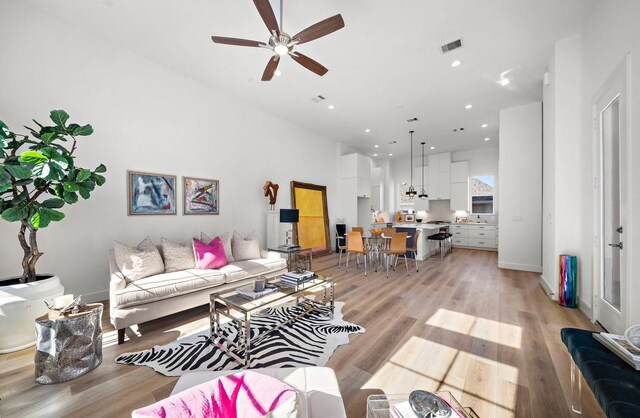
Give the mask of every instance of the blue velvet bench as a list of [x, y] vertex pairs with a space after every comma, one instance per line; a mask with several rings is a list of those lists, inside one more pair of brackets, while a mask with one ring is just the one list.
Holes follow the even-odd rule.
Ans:
[[572, 407], [575, 412], [581, 412], [581, 402], [580, 398], [581, 382], [577, 369], [581, 372], [607, 417], [623, 418], [640, 417], [640, 371], [635, 370], [607, 348], [592, 337], [593, 331], [569, 328], [563, 328], [561, 332], [561, 337], [573, 360], [571, 367]]

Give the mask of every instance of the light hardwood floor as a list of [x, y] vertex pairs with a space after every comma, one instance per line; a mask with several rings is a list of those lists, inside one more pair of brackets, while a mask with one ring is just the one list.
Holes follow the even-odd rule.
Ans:
[[[352, 264], [349, 271], [337, 268], [337, 255], [314, 258], [314, 270], [334, 276], [336, 283], [336, 300], [346, 302], [343, 312], [346, 320], [364, 326], [367, 332], [352, 336], [349, 344], [338, 348], [327, 364], [336, 371], [349, 417], [365, 417], [366, 396], [375, 393], [405, 393], [418, 388], [429, 390], [449, 390], [466, 406], [472, 406], [480, 417], [572, 417], [569, 401], [570, 385], [570, 359], [559, 337], [561, 327], [597, 328], [577, 309], [562, 308], [547, 297], [538, 283], [538, 274], [497, 269], [497, 253], [471, 250], [458, 250], [444, 262], [432, 260], [420, 262], [420, 273], [413, 270], [407, 275], [403, 265], [387, 279], [384, 272], [371, 272], [366, 276]], [[97, 369], [73, 381], [56, 385], [40, 385], [34, 382], [33, 348], [0, 356], [0, 417], [109, 416], [129, 416], [132, 410], [168, 396], [177, 379], [162, 376], [149, 368], [114, 364], [114, 358], [120, 353], [167, 343], [206, 324], [207, 308], [198, 308], [186, 313], [155, 321], [139, 328], [144, 337], [116, 346], [116, 335], [105, 314], [104, 361]], [[583, 390], [584, 417], [604, 417], [589, 389]]]

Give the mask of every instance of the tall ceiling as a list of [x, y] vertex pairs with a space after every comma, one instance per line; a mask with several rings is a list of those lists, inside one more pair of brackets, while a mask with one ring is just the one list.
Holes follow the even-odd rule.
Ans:
[[[541, 99], [543, 72], [552, 55], [554, 42], [578, 32], [593, 5], [593, 0], [284, 0], [284, 32], [294, 34], [324, 18], [341, 13], [345, 22], [345, 29], [295, 48], [330, 69], [324, 77], [318, 77], [287, 57], [279, 65], [282, 75], [269, 82], [259, 81], [272, 52], [261, 48], [247, 48], [213, 44], [209, 36], [217, 35], [267, 41], [268, 33], [251, 0], [26, 0], [30, 6], [103, 39], [130, 50], [332, 139], [343, 142], [368, 155], [407, 157], [409, 150], [409, 130], [415, 130], [415, 144], [426, 140], [429, 153], [497, 146], [499, 110]], [[439, 46], [463, 38], [464, 47], [443, 55]], [[327, 99], [317, 104], [312, 98], [323, 95]], [[500, 79], [509, 79], [509, 85], [500, 85]], [[455, 68], [450, 65], [456, 59], [462, 64]], [[406, 120], [414, 117], [420, 120], [410, 123]]]

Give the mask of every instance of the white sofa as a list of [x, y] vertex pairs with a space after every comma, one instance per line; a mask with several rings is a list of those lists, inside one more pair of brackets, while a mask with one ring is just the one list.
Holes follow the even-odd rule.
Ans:
[[261, 259], [235, 261], [219, 269], [198, 270], [192, 269], [155, 275], [127, 283], [116, 262], [113, 248], [109, 253], [110, 279], [110, 321], [118, 331], [118, 344], [124, 343], [126, 329], [131, 326], [209, 303], [211, 293], [239, 287], [253, 282], [257, 276], [263, 275], [270, 279], [286, 272], [287, 261], [281, 257], [280, 253], [261, 250]]
[[[275, 368], [251, 369], [252, 371], [274, 377], [293, 387], [297, 391], [302, 404], [301, 406], [302, 412], [300, 416], [304, 418], [346, 418], [346, 414], [343, 401], [335, 373], [331, 368], [323, 367], [301, 367], [297, 368]], [[192, 387], [213, 379], [238, 372], [238, 370], [229, 370], [214, 372], [195, 372], [187, 373], [180, 377], [171, 394], [175, 395]]]

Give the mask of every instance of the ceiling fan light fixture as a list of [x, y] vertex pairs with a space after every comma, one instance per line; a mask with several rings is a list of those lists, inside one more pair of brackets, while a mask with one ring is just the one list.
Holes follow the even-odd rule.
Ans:
[[282, 44], [278, 44], [274, 46], [274, 51], [277, 55], [282, 56], [288, 55], [289, 49], [286, 45]]

